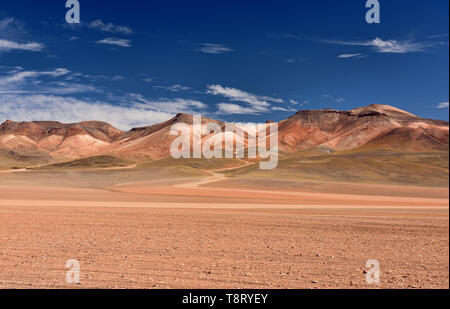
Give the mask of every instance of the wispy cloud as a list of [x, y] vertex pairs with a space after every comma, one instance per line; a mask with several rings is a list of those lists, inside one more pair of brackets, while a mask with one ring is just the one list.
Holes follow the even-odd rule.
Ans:
[[96, 120], [105, 121], [123, 130], [128, 130], [133, 127], [150, 125], [164, 121], [175, 115], [173, 113], [162, 111], [156, 111], [149, 108], [132, 106], [120, 106], [98, 101], [85, 100], [72, 97], [49, 95], [0, 95], [0, 99], [2, 103], [0, 106], [0, 119], [10, 119], [20, 121], [53, 120], [57, 120], [63, 122], [77, 122], [89, 120]]
[[112, 45], [122, 47], [127, 47], [127, 48], [131, 47], [131, 41], [127, 39], [111, 38], [105, 38], [105, 39], [97, 41], [96, 43], [101, 44]]
[[218, 113], [225, 114], [251, 114], [257, 112], [254, 108], [250, 107], [244, 107], [237, 104], [227, 103], [221, 103], [217, 104], [218, 109]]
[[351, 46], [363, 46], [372, 47], [376, 52], [381, 53], [405, 53], [422, 52], [433, 45], [432, 43], [428, 42], [416, 42], [412, 40], [404, 40], [400, 41], [396, 40], [383, 40], [378, 37], [374, 39], [369, 41], [353, 41], [331, 40], [322, 40], [321, 42], [332, 44], [344, 45]]
[[26, 42], [20, 42], [23, 37], [28, 35], [24, 29], [23, 24], [14, 18], [5, 18], [0, 21], [0, 52], [21, 51], [26, 51], [37, 52], [41, 51], [45, 48], [45, 44], [32, 41]]
[[[209, 107], [201, 101], [182, 98], [168, 99], [170, 98], [149, 99], [140, 94], [132, 93], [119, 96], [108, 94], [108, 102], [93, 99], [70, 96], [70, 94], [89, 91], [96, 91], [95, 87], [74, 83], [58, 82], [50, 82], [30, 92], [26, 86], [17, 86], [10, 90], [4, 89], [0, 83], [0, 121], [7, 119], [22, 121], [45, 120], [55, 120], [65, 122], [75, 122], [89, 120], [98, 120], [108, 122], [121, 129], [127, 130], [133, 127], [149, 125], [165, 121], [180, 112], [191, 113], [201, 113]], [[16, 80], [25, 80], [23, 76]]]
[[70, 76], [65, 77], [65, 80], [78, 80], [87, 79], [93, 81], [101, 81], [99, 80], [106, 81], [119, 81], [124, 80], [124, 77], [120, 75], [108, 76], [110, 75], [96, 75], [86, 74], [78, 72], [71, 72]]
[[325, 94], [323, 94], [322, 97], [331, 101], [333, 101], [337, 103], [342, 103], [346, 100], [342, 97], [336, 97], [331, 95]]
[[296, 112], [296, 110], [294, 108], [290, 107], [284, 107], [274, 106], [273, 108], [272, 106], [272, 111], [276, 111], [289, 112]]
[[[104, 93], [104, 89], [79, 81], [105, 79], [112, 81], [122, 79], [121, 76], [94, 75], [72, 72], [65, 68], [58, 68], [44, 71], [26, 70], [21, 67], [0, 66], [0, 120], [9, 119], [24, 121], [39, 120], [56, 120], [64, 122], [70, 122], [88, 120], [98, 120], [108, 122], [122, 129], [130, 129], [131, 127], [149, 125], [160, 122], [165, 121], [179, 112], [194, 113], [203, 113], [209, 106], [200, 101], [184, 98], [166, 98], [150, 99], [138, 93], [131, 93], [116, 95], [112, 93]], [[108, 101], [95, 99], [99, 92], [103, 92]]]
[[449, 108], [449, 102], [441, 102], [443, 103], [439, 103], [437, 106], [437, 108], [441, 109], [445, 108]]
[[133, 31], [130, 27], [124, 26], [116, 25], [112, 23], [105, 23], [100, 19], [96, 20], [88, 23], [87, 25], [89, 28], [96, 29], [103, 32], [114, 33], [118, 33], [128, 35], [133, 33]]
[[207, 94], [218, 95], [222, 96], [234, 102], [242, 102], [247, 104], [247, 106], [242, 106], [237, 104], [229, 103], [221, 103], [217, 105], [219, 113], [236, 114], [241, 114], [252, 113], [256, 114], [268, 112], [273, 109], [271, 107], [272, 103], [281, 103], [285, 102], [281, 99], [268, 96], [263, 96], [257, 95], [234, 88], [228, 87], [224, 87], [220, 85], [207, 85]]
[[167, 86], [158, 86], [156, 85], [152, 88], [163, 89], [173, 92], [187, 91], [192, 89], [191, 87], [183, 86], [179, 84], [175, 84], [177, 85]]
[[[93, 86], [71, 81], [66, 78], [70, 77], [70, 71], [64, 68], [59, 68], [47, 71], [27, 71], [20, 68], [10, 70], [7, 74], [0, 75], [0, 94], [69, 94], [91, 92], [100, 92], [97, 88]], [[61, 81], [61, 77], [65, 79], [65, 81]]]
[[344, 54], [338, 55], [338, 58], [344, 58], [342, 59], [349, 58], [350, 58], [362, 56], [363, 55], [359, 53], [355, 53], [353, 54]]
[[304, 100], [300, 103], [299, 101], [292, 99], [291, 100], [290, 98], [289, 103], [295, 106], [299, 105], [299, 106], [303, 107], [301, 106], [308, 105], [309, 103], [309, 101], [308, 100]]
[[0, 31], [6, 31], [7, 27], [9, 27], [9, 26], [14, 20], [14, 18], [5, 18], [1, 20], [0, 21]]
[[308, 59], [304, 58], [299, 59], [297, 58], [288, 58], [286, 61], [286, 63], [301, 63], [306, 61]]
[[204, 53], [213, 54], [222, 54], [228, 52], [234, 51], [233, 49], [221, 44], [207, 43], [203, 43], [202, 46], [203, 47], [197, 50], [200, 51]]
[[[275, 38], [281, 38], [303, 40], [311, 40], [323, 43], [340, 45], [353, 46], [364, 46], [373, 48], [375, 52], [382, 53], [394, 53], [399, 54], [420, 52], [424, 52], [435, 46], [445, 44], [445, 42], [425, 41], [417, 41], [412, 39], [404, 40], [400, 40], [392, 39], [384, 40], [378, 37], [371, 40], [356, 41], [344, 40], [318, 39], [312, 39], [302, 35], [297, 35], [289, 33], [285, 33], [283, 34], [273, 34], [268, 37]], [[437, 35], [433, 35], [426, 37], [429, 39], [434, 39], [448, 36], [448, 34], [439, 34]]]
[[23, 23], [14, 18], [10, 17], [6, 17], [8, 18], [1, 19], [0, 22], [0, 35], [4, 38], [10, 39], [12, 38], [21, 36], [26, 35], [26, 30], [25, 32]]
[[428, 38], [432, 38], [432, 39], [436, 38], [440, 38], [447, 37], [450, 35], [447, 33], [445, 34], [440, 34], [432, 35], [428, 36]]
[[26, 79], [35, 78], [46, 75], [48, 76], [57, 77], [65, 75], [69, 73], [70, 71], [64, 68], [58, 68], [54, 70], [50, 71], [24, 71], [20, 68], [21, 69], [16, 69], [9, 72], [11, 74], [5, 75], [7, 76], [0, 77], [0, 87], [3, 86], [3, 87], [7, 86], [16, 85], [19, 83], [23, 83]]
[[[248, 104], [251, 108], [252, 112], [265, 112], [269, 111], [269, 107], [271, 106], [271, 102], [281, 103], [283, 100], [279, 99], [266, 96], [258, 96], [235, 88], [225, 87], [218, 85], [207, 85], [207, 92], [208, 94], [224, 96], [232, 101], [243, 102]], [[232, 108], [236, 109], [235, 107], [231, 106], [228, 108]], [[249, 106], [246, 110], [248, 111]]]
[[45, 47], [45, 45], [41, 43], [33, 42], [23, 43], [19, 43], [7, 40], [0, 39], [0, 52], [3, 51], [21, 50], [26, 51], [30, 51], [37, 52], [43, 50]]
[[178, 113], [182, 112], [187, 113], [194, 113], [207, 108], [208, 106], [201, 101], [189, 99], [181, 98], [170, 99], [166, 98], [154, 99], [149, 99], [140, 94], [130, 93], [123, 97], [121, 101], [126, 104], [131, 104], [132, 107], [146, 109], [156, 111], [172, 113]]

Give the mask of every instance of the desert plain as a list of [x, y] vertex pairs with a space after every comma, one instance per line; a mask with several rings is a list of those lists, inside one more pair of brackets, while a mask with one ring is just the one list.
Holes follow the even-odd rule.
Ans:
[[[122, 168], [77, 170], [5, 170], [0, 173], [0, 288], [291, 288], [449, 288], [449, 202], [448, 189], [440, 186], [394, 185], [254, 177], [232, 177], [233, 169], [207, 170], [195, 176], [178, 169], [131, 166]], [[67, 284], [66, 279], [66, 262], [69, 258], [80, 261], [81, 279], [79, 284]], [[380, 284], [366, 283], [366, 262], [371, 258], [380, 262]]]

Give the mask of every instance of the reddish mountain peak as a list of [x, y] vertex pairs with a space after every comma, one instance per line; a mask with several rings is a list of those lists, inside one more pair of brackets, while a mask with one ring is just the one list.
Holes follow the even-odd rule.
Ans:
[[192, 123], [193, 119], [193, 115], [188, 114], [184, 113], [179, 113], [171, 120], [174, 122], [184, 122], [188, 123], [188, 122]]
[[301, 115], [324, 114], [338, 114], [351, 116], [352, 115], [358, 115], [370, 113], [384, 115], [406, 115], [412, 117], [418, 118], [418, 117], [408, 112], [389, 105], [372, 104], [367, 106], [361, 107], [346, 111], [342, 111], [334, 109], [329, 108], [317, 110], [299, 110], [295, 115]]
[[338, 126], [341, 126], [359, 121], [365, 121], [390, 122], [395, 121], [404, 124], [420, 119], [420, 118], [412, 114], [397, 108], [387, 105], [372, 104], [372, 105], [361, 107], [346, 111], [341, 111], [333, 109], [309, 110], [299, 110], [297, 113], [280, 123], [281, 126], [288, 126], [294, 122], [300, 122], [307, 126], [316, 126], [320, 128], [326, 127], [333, 130]]
[[194, 123], [193, 122], [193, 116], [189, 114], [182, 113], [178, 113], [177, 115], [170, 119], [164, 122], [152, 125], [141, 127], [136, 127], [132, 128], [129, 132], [134, 132], [151, 131], [153, 132], [159, 130], [164, 127], [171, 125], [175, 123], [182, 122], [190, 124]]
[[375, 112], [393, 117], [408, 118], [420, 118], [408, 112], [392, 106], [388, 105], [372, 104], [373, 105], [363, 106], [365, 107], [356, 108], [350, 111], [351, 112], [357, 115], [371, 113]]
[[[171, 124], [176, 123], [180, 123], [193, 124], [194, 115], [184, 113], [180, 113], [168, 121]], [[203, 116], [201, 117], [202, 123], [213, 122], [217, 123], [221, 123], [221, 121], [214, 120]]]
[[6, 125], [8, 125], [15, 122], [11, 120], [8, 120], [4, 121], [1, 125], [1, 126]]
[[[158, 131], [165, 129], [170, 130], [171, 126], [177, 123], [185, 123], [189, 125], [193, 125], [193, 115], [188, 114], [184, 113], [178, 113], [177, 115], [167, 121], [157, 124], [149, 126], [133, 128], [128, 132], [124, 134], [123, 139], [134, 139], [152, 134]], [[206, 117], [201, 117], [203, 125], [208, 122], [212, 122], [222, 124], [223, 122], [211, 119]]]
[[7, 120], [3, 122], [0, 126], [0, 132], [2, 132], [2, 133], [7, 131], [7, 130], [17, 126], [16, 124], [17, 124], [16, 122], [9, 120]]
[[33, 122], [17, 122], [9, 120], [6, 121], [0, 125], [0, 134], [12, 133], [29, 136], [30, 138], [34, 139], [41, 134], [42, 134], [43, 130], [41, 126], [37, 123]]

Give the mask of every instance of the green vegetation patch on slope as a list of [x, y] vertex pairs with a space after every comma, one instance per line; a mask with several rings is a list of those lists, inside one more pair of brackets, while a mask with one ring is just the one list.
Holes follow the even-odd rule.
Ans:
[[28, 167], [32, 165], [43, 164], [47, 164], [51, 161], [50, 157], [42, 153], [36, 152], [22, 152], [4, 149], [0, 149], [0, 169], [15, 169]]
[[278, 167], [272, 170], [259, 170], [257, 165], [245, 167], [228, 172], [228, 176], [237, 177], [262, 177], [325, 181], [354, 182], [388, 184], [437, 186], [447, 186], [449, 182], [449, 156], [448, 152], [416, 153], [391, 153], [387, 152], [371, 153], [354, 153], [314, 156], [307, 156], [301, 154], [279, 161]]
[[39, 167], [33, 169], [99, 169], [104, 168], [123, 167], [130, 166], [133, 162], [120, 158], [107, 155], [102, 156], [96, 156], [84, 158], [66, 162], [62, 162], [48, 165]]

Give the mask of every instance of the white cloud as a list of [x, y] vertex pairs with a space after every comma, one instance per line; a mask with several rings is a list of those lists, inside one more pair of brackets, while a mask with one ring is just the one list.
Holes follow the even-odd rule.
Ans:
[[296, 112], [296, 110], [292, 108], [288, 107], [289, 108], [284, 107], [280, 107], [276, 106], [277, 107], [272, 107], [272, 110], [275, 111], [291, 112]]
[[0, 74], [0, 120], [9, 119], [20, 121], [45, 120], [53, 120], [65, 122], [75, 122], [87, 120], [98, 120], [108, 122], [122, 129], [129, 129], [134, 126], [143, 126], [165, 121], [177, 113], [181, 112], [190, 113], [196, 113], [209, 107], [200, 101], [180, 98], [172, 99], [163, 98], [155, 100], [146, 98], [139, 94], [129, 94], [118, 96], [107, 94], [110, 104], [90, 98], [73, 97], [69, 95], [77, 93], [90, 93], [102, 91], [93, 86], [80, 83], [73, 81], [82, 78], [107, 78], [112, 81], [122, 78], [103, 76], [92, 76], [79, 73], [73, 73], [64, 68], [45, 71], [26, 71], [19, 67], [3, 67], [9, 70]]
[[[68, 94], [90, 92], [96, 92], [100, 91], [93, 86], [72, 82], [70, 79], [71, 72], [63, 67], [48, 71], [25, 71], [21, 68], [17, 68], [10, 71], [5, 75], [0, 75], [0, 94]], [[63, 77], [65, 81], [59, 80]], [[56, 81], [51, 79], [59, 79]]]
[[219, 113], [228, 114], [247, 114], [258, 113], [258, 111], [250, 107], [243, 107], [239, 105], [235, 104], [227, 103], [220, 103], [216, 106], [218, 107], [218, 111]]
[[9, 119], [19, 121], [55, 120], [68, 123], [90, 120], [104, 121], [109, 123], [120, 129], [127, 130], [133, 127], [150, 125], [168, 120], [176, 114], [172, 113], [155, 111], [141, 107], [132, 107], [116, 106], [102, 102], [81, 100], [71, 97], [66, 97], [50, 95], [0, 95], [0, 119], [4, 120]]
[[232, 101], [237, 102], [242, 102], [247, 104], [248, 106], [244, 107], [237, 104], [221, 103], [217, 105], [219, 109], [219, 113], [238, 114], [255, 113], [253, 114], [269, 112], [271, 109], [271, 103], [281, 103], [285, 102], [282, 99], [265, 96], [260, 96], [250, 93], [234, 88], [228, 87], [224, 87], [220, 85], [207, 85], [207, 93], [214, 95], [220, 95], [225, 97]]
[[119, 81], [124, 80], [124, 77], [120, 75], [111, 76], [107, 75], [96, 75], [84, 74], [79, 72], [75, 72], [71, 74], [69, 75], [71, 76], [66, 77], [66, 80], [74, 80], [84, 78], [84, 79], [88, 79], [94, 81], [104, 80], [111, 81]]
[[132, 107], [137, 107], [155, 111], [158, 111], [172, 113], [195, 113], [199, 110], [206, 109], [207, 105], [199, 101], [195, 100], [186, 99], [180, 98], [170, 99], [164, 98], [156, 100], [152, 99], [148, 99], [143, 96], [144, 95], [132, 93], [127, 95], [121, 99], [122, 103], [131, 104]]
[[205, 43], [202, 44], [203, 47], [198, 50], [204, 53], [213, 54], [222, 54], [224, 53], [233, 51], [234, 50], [221, 44]]
[[0, 52], [3, 51], [19, 50], [28, 51], [38, 52], [45, 48], [45, 45], [41, 43], [33, 42], [23, 43], [19, 43], [7, 40], [1, 39], [0, 40]]
[[111, 38], [105, 38], [105, 39], [97, 41], [96, 43], [102, 44], [113, 45], [123, 47], [131, 47], [131, 41], [127, 39]]
[[123, 34], [128, 35], [133, 33], [133, 31], [130, 27], [124, 26], [116, 25], [112, 23], [105, 23], [100, 19], [88, 23], [88, 27], [94, 29], [96, 29], [103, 32], [114, 33], [119, 33]]
[[44, 49], [45, 45], [41, 43], [33, 42], [19, 42], [18, 38], [22, 38], [27, 36], [27, 34], [22, 23], [14, 18], [5, 18], [0, 21], [0, 52], [8, 52], [16, 50], [38, 52]]
[[366, 46], [374, 48], [376, 52], [381, 53], [405, 53], [422, 52], [433, 45], [432, 43], [422, 42], [415, 42], [411, 40], [405, 40], [401, 41], [395, 40], [383, 40], [378, 37], [374, 39], [369, 41], [352, 41], [330, 40], [323, 40], [322, 42], [333, 44], [353, 46]]
[[[214, 95], [221, 95], [233, 101], [242, 102], [249, 104], [253, 112], [266, 112], [270, 111], [271, 102], [278, 103], [282, 103], [283, 100], [266, 96], [258, 96], [235, 88], [225, 87], [218, 85], [207, 85], [207, 93]], [[233, 106], [228, 108], [234, 108]]]
[[12, 74], [5, 77], [0, 77], [0, 86], [5, 86], [19, 83], [23, 82], [27, 79], [32, 78], [34, 78], [45, 75], [53, 77], [59, 77], [67, 74], [71, 72], [70, 71], [64, 68], [58, 68], [52, 71], [29, 71], [15, 70], [11, 71]]
[[383, 41], [382, 39], [376, 38], [370, 42], [372, 47], [373, 46], [381, 53], [402, 53], [419, 52], [424, 51], [428, 44], [418, 42], [406, 41], [401, 41], [391, 40]]
[[43, 93], [63, 95], [70, 94], [80, 93], [93, 92], [102, 92], [94, 86], [76, 83], [58, 82], [52, 82], [38, 91], [28, 91], [31, 93]]
[[363, 55], [359, 53], [354, 53], [356, 54], [344, 54], [338, 55], [338, 58], [351, 58], [361, 56]]
[[284, 103], [284, 100], [279, 98], [275, 98], [268, 96], [258, 96], [258, 98], [264, 100], [276, 103]]
[[444, 108], [449, 108], [449, 102], [442, 102], [441, 104], [440, 102], [437, 106], [437, 108], [443, 109]]
[[190, 87], [184, 86], [177, 84], [176, 85], [170, 86], [153, 86], [153, 88], [169, 90], [169, 91], [174, 92], [187, 91], [193, 89]]

